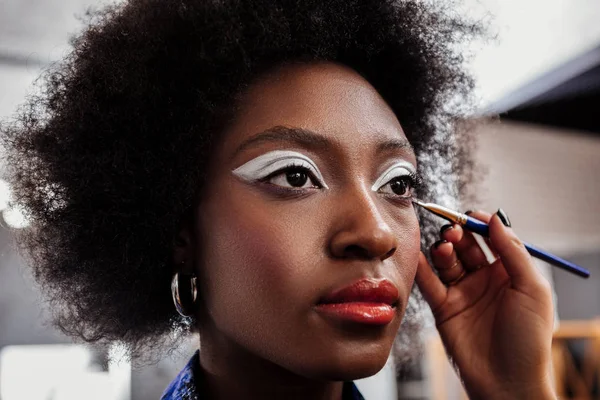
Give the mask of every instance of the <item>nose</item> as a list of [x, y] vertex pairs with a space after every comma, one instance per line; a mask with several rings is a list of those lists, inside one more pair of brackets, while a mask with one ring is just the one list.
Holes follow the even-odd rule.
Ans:
[[333, 256], [339, 258], [381, 259], [385, 260], [394, 254], [398, 245], [396, 236], [375, 203], [370, 190], [364, 187], [350, 192], [341, 199], [335, 211], [335, 219], [339, 223], [330, 241], [330, 250]]

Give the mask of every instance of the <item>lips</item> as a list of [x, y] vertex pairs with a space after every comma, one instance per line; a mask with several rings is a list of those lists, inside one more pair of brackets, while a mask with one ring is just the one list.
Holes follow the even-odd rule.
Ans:
[[358, 302], [381, 303], [390, 305], [394, 305], [398, 301], [399, 293], [395, 285], [387, 279], [378, 281], [363, 279], [333, 292], [324, 297], [320, 303], [341, 303]]
[[385, 325], [390, 323], [395, 317], [395, 311], [394, 309], [398, 302], [399, 292], [396, 286], [390, 280], [372, 280], [364, 279], [337, 290], [325, 296], [316, 306], [316, 310], [326, 317], [348, 322], [352, 322], [373, 325]]

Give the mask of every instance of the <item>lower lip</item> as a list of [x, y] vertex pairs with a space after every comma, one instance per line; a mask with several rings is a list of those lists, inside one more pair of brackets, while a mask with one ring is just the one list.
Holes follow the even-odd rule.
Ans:
[[345, 321], [371, 325], [386, 325], [390, 323], [395, 316], [395, 310], [391, 305], [382, 303], [350, 302], [346, 303], [339, 303], [317, 304], [316, 310], [327, 316], [337, 319]]

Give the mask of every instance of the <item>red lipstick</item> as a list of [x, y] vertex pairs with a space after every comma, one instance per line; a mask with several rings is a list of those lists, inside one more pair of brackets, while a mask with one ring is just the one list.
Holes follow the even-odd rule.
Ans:
[[344, 321], [373, 325], [385, 325], [390, 323], [395, 316], [395, 307], [398, 301], [399, 296], [399, 292], [395, 285], [387, 279], [378, 281], [363, 279], [350, 285], [332, 292], [323, 298], [316, 306], [316, 310], [325, 316]]

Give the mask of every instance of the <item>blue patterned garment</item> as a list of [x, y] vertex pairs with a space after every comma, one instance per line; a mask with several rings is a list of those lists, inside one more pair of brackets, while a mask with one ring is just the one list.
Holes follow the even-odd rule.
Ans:
[[[196, 352], [184, 368], [170, 384], [162, 395], [161, 400], [202, 400], [203, 397], [196, 383], [201, 381], [199, 362], [199, 351]], [[342, 396], [342, 400], [365, 400], [353, 382], [345, 382]]]

